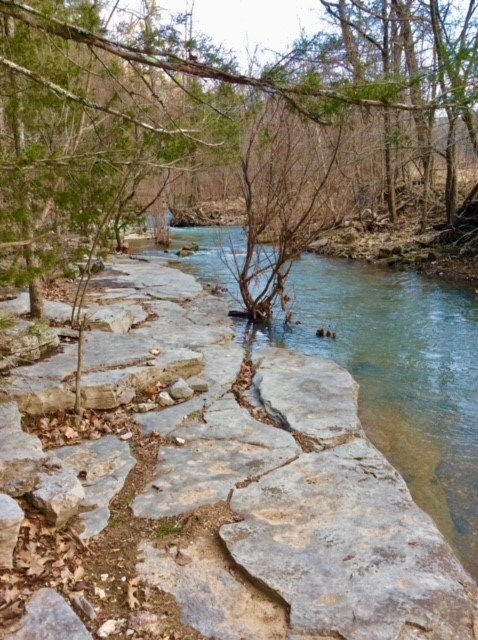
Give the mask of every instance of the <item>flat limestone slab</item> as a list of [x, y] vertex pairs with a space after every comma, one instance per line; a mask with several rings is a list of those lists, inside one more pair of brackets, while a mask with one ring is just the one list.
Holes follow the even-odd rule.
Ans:
[[139, 413], [134, 415], [134, 420], [142, 429], [144, 434], [149, 435], [154, 432], [160, 433], [162, 436], [168, 435], [175, 431], [184, 420], [190, 419], [194, 419], [194, 415], [201, 412], [204, 406], [206, 400], [206, 396], [197, 396], [186, 402], [170, 407], [164, 409], [143, 414]]
[[230, 341], [223, 344], [218, 344], [202, 347], [200, 351], [204, 354], [205, 362], [204, 372], [203, 376], [209, 384], [209, 396], [217, 397], [229, 389], [239, 374], [244, 356], [244, 350], [236, 343]]
[[260, 446], [234, 441], [198, 440], [188, 443], [185, 447], [167, 446], [161, 448], [158, 457], [158, 464], [153, 482], [134, 500], [132, 507], [135, 516], [149, 518], [161, 518], [181, 514], [206, 504], [214, 504], [227, 499], [229, 492], [238, 483], [262, 474], [287, 463], [291, 458], [289, 449], [270, 449]]
[[158, 319], [151, 323], [158, 335], [161, 335], [162, 344], [172, 347], [179, 346], [195, 349], [210, 345], [231, 341], [234, 335], [231, 322], [227, 316], [227, 306], [211, 296], [201, 296], [192, 301], [186, 309], [177, 304], [167, 301], [154, 301], [150, 303], [151, 310], [158, 315]]
[[220, 534], [234, 560], [252, 576], [281, 596], [290, 606], [290, 639], [331, 637], [353, 640], [476, 640], [473, 631], [473, 608], [476, 601], [476, 587], [459, 563], [429, 517], [414, 504], [403, 480], [374, 447], [359, 437], [348, 444], [317, 453], [304, 454], [296, 461], [263, 477], [260, 481], [234, 493], [230, 507], [244, 517], [243, 522], [222, 526]]
[[254, 385], [261, 400], [270, 415], [277, 418], [291, 430], [301, 432], [311, 437], [324, 447], [328, 447], [343, 443], [354, 437], [363, 435], [357, 413], [358, 386], [349, 373], [334, 362], [314, 357], [303, 356], [278, 348], [269, 348], [259, 353], [255, 358], [257, 369]]
[[193, 299], [202, 293], [202, 287], [193, 276], [166, 266], [158, 260], [148, 262], [119, 258], [112, 263], [115, 269], [119, 269], [122, 273], [115, 276], [114, 281], [123, 286], [132, 287], [141, 290], [147, 290], [148, 295], [152, 298], [181, 302]]
[[55, 450], [55, 456], [67, 465], [73, 467], [77, 474], [81, 472], [86, 476], [82, 481], [85, 492], [85, 497], [82, 502], [82, 506], [91, 509], [79, 515], [86, 529], [80, 533], [81, 537], [86, 539], [98, 534], [108, 524], [109, 512], [108, 505], [113, 498], [122, 488], [129, 472], [136, 464], [135, 458], [131, 455], [128, 443], [121, 441], [114, 435], [108, 435], [98, 440], [85, 442], [75, 445], [63, 447]]
[[182, 551], [192, 560], [188, 565], [181, 566], [176, 562], [174, 557], [176, 550], [160, 550], [147, 543], [140, 544], [140, 561], [137, 567], [137, 572], [146, 582], [172, 594], [180, 606], [183, 622], [193, 627], [207, 637], [229, 640], [281, 640], [285, 638], [287, 628], [284, 609], [245, 582], [235, 580], [221, 554], [210, 549], [210, 543], [203, 539], [198, 539]]
[[148, 315], [146, 311], [139, 305], [125, 303], [123, 304], [114, 304], [86, 309], [86, 314], [87, 324], [89, 328], [101, 331], [123, 334], [128, 333], [132, 326], [145, 321]]
[[[85, 318], [89, 328], [101, 331], [124, 334], [128, 332], [133, 324], [143, 322], [148, 315], [140, 305], [130, 302], [126, 302], [122, 304], [114, 304], [98, 306], [85, 306], [80, 313], [80, 318]], [[67, 323], [71, 322], [72, 305], [63, 302], [55, 301], [45, 301], [44, 306], [46, 316], [50, 319], [60, 323]]]
[[27, 605], [27, 613], [21, 621], [21, 627], [14, 633], [5, 636], [5, 640], [93, 640], [83, 623], [63, 598], [55, 590], [48, 588], [43, 588], [34, 593]]
[[29, 297], [28, 292], [22, 292], [20, 295], [10, 300], [0, 301], [0, 314], [10, 316], [19, 316], [23, 314], [28, 313], [30, 308]]

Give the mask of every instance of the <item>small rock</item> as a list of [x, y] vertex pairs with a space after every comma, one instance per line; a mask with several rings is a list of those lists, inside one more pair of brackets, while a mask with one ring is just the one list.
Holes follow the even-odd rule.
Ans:
[[101, 272], [105, 269], [105, 265], [102, 259], [100, 258], [93, 259], [90, 263], [88, 269], [88, 260], [86, 255], [84, 263], [79, 263], [75, 265], [79, 270], [81, 274], [89, 272], [93, 274]]
[[153, 367], [157, 365], [156, 360], [149, 360], [146, 362], [146, 366]]
[[39, 474], [39, 483], [37, 487], [29, 496], [33, 505], [45, 514], [48, 522], [59, 528], [63, 527], [78, 511], [81, 502], [85, 496], [84, 488], [71, 468], [65, 468], [52, 475], [45, 473]]
[[155, 356], [156, 356], [160, 355], [161, 351], [160, 349], [156, 348], [152, 349], [151, 348], [150, 353]]
[[105, 638], [112, 634], [116, 632], [118, 625], [118, 620], [110, 619], [103, 623], [100, 627], [97, 632], [98, 637]]
[[140, 403], [136, 405], [136, 411], [140, 413], [146, 413], [155, 409], [157, 405], [153, 402], [146, 402], [144, 403]]
[[173, 406], [175, 403], [173, 399], [169, 393], [165, 391], [162, 391], [158, 396], [158, 402], [160, 406], [165, 407], [169, 406]]
[[95, 586], [94, 589], [94, 594], [101, 599], [105, 599], [106, 598], [106, 594], [105, 590], [99, 587]]
[[169, 393], [174, 400], [185, 400], [191, 398], [194, 394], [194, 392], [185, 381], [181, 378], [180, 378], [169, 387]]
[[133, 437], [133, 433], [132, 432], [128, 432], [119, 436], [120, 440], [125, 441], [129, 440]]
[[0, 568], [12, 568], [13, 564], [13, 553], [17, 542], [20, 529], [24, 514], [18, 503], [9, 496], [5, 494], [0, 494]]
[[175, 441], [178, 445], [183, 446], [186, 442], [186, 440], [182, 438], [176, 436]]
[[198, 393], [207, 392], [209, 389], [208, 383], [202, 378], [197, 377], [192, 377], [187, 380], [188, 386], [195, 392], [200, 392]]
[[378, 259], [383, 259], [387, 258], [391, 255], [391, 251], [389, 248], [385, 247], [381, 247], [378, 252], [378, 256], [377, 254]]

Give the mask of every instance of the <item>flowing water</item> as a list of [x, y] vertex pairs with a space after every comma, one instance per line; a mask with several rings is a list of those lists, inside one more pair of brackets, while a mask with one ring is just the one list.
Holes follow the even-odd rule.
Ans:
[[[415, 273], [393, 271], [368, 265], [304, 254], [293, 266], [288, 285], [295, 320], [301, 322], [288, 329], [279, 321], [271, 328], [257, 330], [255, 336], [256, 349], [265, 344], [281, 346], [309, 355], [316, 355], [334, 360], [349, 370], [360, 385], [360, 416], [369, 437], [403, 475], [417, 503], [432, 516], [457, 553], [466, 568], [478, 580], [478, 296], [473, 287], [467, 288], [425, 278]], [[200, 245], [200, 252], [183, 260], [201, 281], [224, 285], [233, 297], [237, 289], [234, 278], [224, 263], [224, 258], [232, 257], [228, 239], [233, 238], [238, 260], [245, 244], [240, 229], [219, 230], [208, 228], [173, 229], [173, 240], [179, 247], [192, 240]], [[329, 327], [338, 334], [336, 341], [316, 338], [317, 327]], [[238, 338], [244, 337], [245, 323], [237, 323]]]

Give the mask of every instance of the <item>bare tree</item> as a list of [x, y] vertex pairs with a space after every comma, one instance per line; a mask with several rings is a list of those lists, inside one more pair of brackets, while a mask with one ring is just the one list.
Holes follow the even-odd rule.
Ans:
[[257, 113], [246, 136], [243, 154], [240, 163], [240, 176], [247, 214], [246, 231], [246, 253], [243, 260], [235, 253], [232, 267], [248, 316], [253, 321], [269, 322], [273, 316], [275, 302], [279, 303], [287, 318], [287, 304], [289, 300], [285, 290], [285, 284], [294, 260], [319, 236], [320, 232], [335, 225], [338, 221], [326, 204], [329, 195], [328, 184], [333, 171], [341, 139], [341, 127], [327, 129], [300, 117], [290, 109], [286, 101], [273, 97], [257, 106]]

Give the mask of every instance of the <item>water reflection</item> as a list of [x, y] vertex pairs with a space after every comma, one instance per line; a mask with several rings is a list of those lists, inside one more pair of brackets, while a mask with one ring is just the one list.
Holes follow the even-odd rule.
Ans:
[[[289, 283], [295, 319], [301, 323], [286, 329], [280, 320], [269, 329], [259, 328], [255, 334], [255, 348], [272, 343], [309, 355], [317, 355], [332, 359], [348, 369], [360, 384], [360, 414], [371, 440], [379, 447], [404, 476], [417, 503], [430, 513], [456, 550], [468, 570], [478, 579], [478, 396], [476, 392], [478, 377], [478, 298], [473, 289], [430, 280], [413, 273], [395, 272], [367, 265], [304, 254], [293, 267]], [[173, 231], [173, 238], [180, 244], [195, 240], [202, 250], [181, 262], [193, 269], [200, 279], [227, 287], [231, 296], [237, 296], [235, 279], [223, 262], [230, 249], [218, 250], [223, 238], [231, 238], [240, 253], [242, 239], [240, 230], [187, 229]], [[317, 339], [316, 328], [328, 326], [337, 332], [337, 341]], [[238, 339], [244, 337], [245, 324], [238, 324]]]

